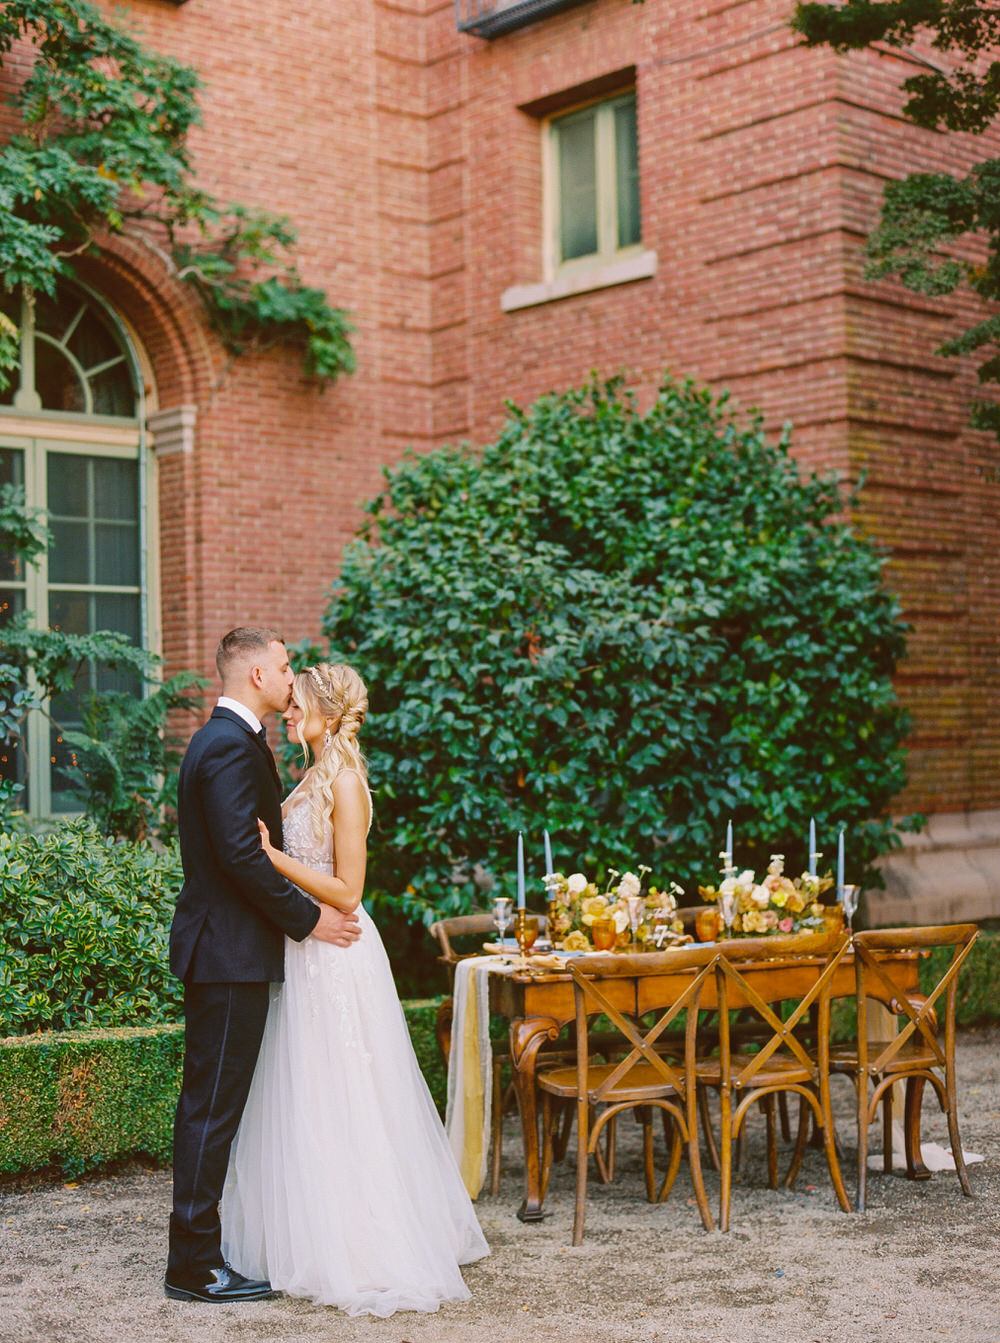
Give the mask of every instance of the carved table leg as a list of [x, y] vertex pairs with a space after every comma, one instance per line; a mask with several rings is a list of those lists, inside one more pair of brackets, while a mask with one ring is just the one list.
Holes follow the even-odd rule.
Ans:
[[905, 1147], [906, 1156], [907, 1177], [916, 1180], [923, 1180], [931, 1178], [931, 1173], [923, 1163], [920, 1136], [922, 1100], [925, 1083], [925, 1078], [912, 1076], [906, 1080], [904, 1117]]
[[552, 1018], [515, 1018], [510, 1025], [511, 1054], [514, 1067], [513, 1075], [521, 1120], [525, 1165], [525, 1198], [516, 1216], [523, 1222], [539, 1221], [543, 1218], [537, 1096], [535, 1078], [539, 1050], [546, 1039], [555, 1040], [559, 1034], [559, 1025]]

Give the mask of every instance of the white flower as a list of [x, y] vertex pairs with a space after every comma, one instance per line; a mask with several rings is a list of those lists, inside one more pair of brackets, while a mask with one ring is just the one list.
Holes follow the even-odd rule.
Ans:
[[581, 894], [585, 889], [588, 883], [585, 875], [578, 872], [570, 875], [567, 880], [566, 884], [569, 893], [575, 896]]
[[626, 908], [619, 907], [614, 910], [613, 916], [616, 933], [620, 934], [626, 930], [629, 926], [629, 917]]
[[740, 873], [737, 884], [742, 887], [752, 887], [754, 884], [754, 871], [748, 869]]
[[639, 895], [641, 891], [641, 881], [634, 873], [626, 872], [622, 877], [617, 889], [617, 895], [623, 899], [633, 896]]
[[729, 876], [720, 885], [719, 890], [720, 896], [732, 896], [735, 894], [737, 883], [735, 876]]
[[756, 905], [762, 909], [766, 908], [770, 902], [770, 892], [767, 886], [761, 884], [754, 886], [751, 892], [751, 897]]

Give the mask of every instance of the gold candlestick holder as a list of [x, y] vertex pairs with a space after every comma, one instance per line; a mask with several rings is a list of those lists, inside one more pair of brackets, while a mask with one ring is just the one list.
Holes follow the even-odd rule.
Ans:
[[[518, 945], [520, 954], [518, 967], [523, 968], [527, 965], [527, 950], [534, 941], [534, 936], [529, 934], [527, 909], [517, 907], [514, 918], [514, 935]], [[537, 931], [537, 920], [535, 926]]]

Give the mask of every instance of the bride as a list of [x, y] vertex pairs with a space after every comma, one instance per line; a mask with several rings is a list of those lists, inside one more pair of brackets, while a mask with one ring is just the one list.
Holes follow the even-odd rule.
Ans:
[[357, 737], [367, 709], [366, 687], [350, 666], [321, 663], [296, 676], [286, 720], [288, 734], [313, 762], [283, 805], [285, 853], [274, 849], [261, 822], [263, 848], [275, 867], [314, 899], [358, 914], [363, 934], [349, 949], [313, 940], [285, 941], [285, 983], [273, 986], [263, 1043], [229, 1165], [221, 1210], [224, 1254], [254, 1278], [269, 1279], [274, 1288], [355, 1314], [389, 1315], [398, 1310], [434, 1311], [442, 1302], [470, 1297], [459, 1267], [489, 1253], [410, 1042], [386, 954], [375, 925], [361, 904], [372, 803]]

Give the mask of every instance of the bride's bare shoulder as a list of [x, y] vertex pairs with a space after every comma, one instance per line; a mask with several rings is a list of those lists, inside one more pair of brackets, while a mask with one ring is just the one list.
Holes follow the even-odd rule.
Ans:
[[355, 769], [344, 769], [335, 778], [333, 786], [333, 797], [334, 801], [333, 818], [335, 823], [339, 813], [340, 820], [356, 819], [366, 831], [370, 826], [372, 818], [372, 808], [370, 791], [364, 777]]
[[352, 769], [344, 769], [336, 777], [333, 784], [333, 793], [336, 806], [341, 807], [357, 805], [361, 811], [367, 809], [368, 801], [368, 791], [364, 781], [359, 773]]

